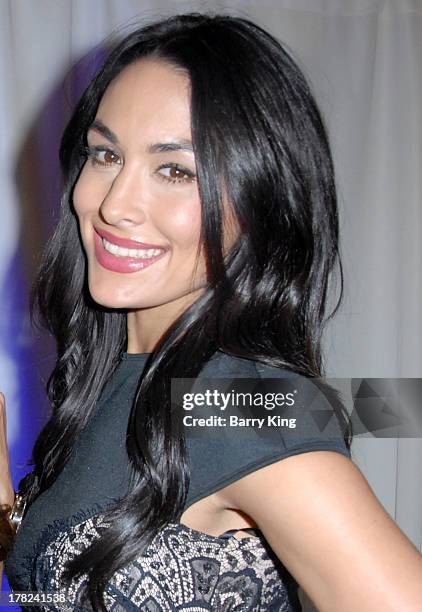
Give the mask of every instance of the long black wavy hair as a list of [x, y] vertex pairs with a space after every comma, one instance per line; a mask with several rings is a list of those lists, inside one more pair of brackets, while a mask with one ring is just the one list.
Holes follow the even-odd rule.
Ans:
[[[46, 248], [33, 293], [31, 311], [57, 339], [57, 362], [46, 386], [53, 413], [34, 445], [32, 460], [35, 469], [19, 483], [31, 502], [54, 482], [68, 459], [76, 438], [89, 419], [106, 381], [111, 377], [127, 344], [126, 311], [104, 308], [93, 301], [88, 291], [86, 263], [72, 201], [73, 188], [84, 163], [85, 136], [107, 87], [123, 68], [142, 57], [160, 58], [186, 71], [191, 81], [191, 130], [202, 210], [201, 238], [207, 262], [208, 284], [201, 296], [172, 324], [148, 360], [135, 397], [128, 426], [127, 450], [132, 469], [132, 483], [129, 495], [107, 510], [108, 527], [102, 536], [68, 565], [68, 576], [89, 573], [88, 594], [94, 609], [105, 610], [103, 592], [110, 575], [139, 556], [160, 528], [179, 517], [188, 493], [189, 477], [184, 437], [170, 425], [170, 382], [172, 377], [195, 377], [216, 350], [290, 370], [309, 377], [322, 376], [321, 337], [324, 325], [339, 307], [343, 292], [343, 277], [338, 245], [338, 219], [334, 170], [325, 126], [306, 79], [289, 52], [269, 33], [247, 19], [233, 16], [190, 13], [166, 18], [133, 31], [113, 48], [100, 71], [84, 92], [62, 137], [60, 156], [65, 181], [60, 220]], [[223, 192], [225, 188], [240, 226], [240, 235], [226, 258], [223, 249]], [[336, 264], [340, 273], [340, 294], [332, 313], [326, 313], [327, 289]], [[345, 441], [350, 448], [350, 431], [345, 427]]]

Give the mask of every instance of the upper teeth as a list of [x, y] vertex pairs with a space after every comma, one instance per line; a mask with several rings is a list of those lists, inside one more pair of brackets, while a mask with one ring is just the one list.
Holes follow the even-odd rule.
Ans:
[[161, 249], [134, 249], [124, 248], [114, 244], [108, 241], [104, 238], [102, 238], [103, 245], [106, 250], [117, 256], [126, 257], [145, 258], [149, 258], [160, 254], [164, 251]]

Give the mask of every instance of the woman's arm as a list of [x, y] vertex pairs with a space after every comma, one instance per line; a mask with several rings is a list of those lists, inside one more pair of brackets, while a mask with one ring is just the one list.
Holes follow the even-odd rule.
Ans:
[[422, 556], [380, 504], [360, 470], [349, 459], [333, 451], [313, 451], [289, 457], [253, 472], [219, 492], [227, 506], [244, 511], [258, 524], [276, 554], [306, 592], [321, 612], [372, 612], [380, 610], [384, 612], [420, 612], [422, 608]]
[[[0, 506], [4, 504], [11, 506], [13, 505], [14, 495], [14, 490], [10, 470], [10, 460], [7, 439], [7, 422], [5, 398], [3, 394], [0, 391]], [[0, 561], [0, 592], [2, 585], [3, 571], [4, 563]]]

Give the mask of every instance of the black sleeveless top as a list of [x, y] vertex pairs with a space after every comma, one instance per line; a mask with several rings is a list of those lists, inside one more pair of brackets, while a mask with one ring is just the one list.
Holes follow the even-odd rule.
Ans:
[[[98, 537], [105, 526], [104, 509], [127, 494], [130, 472], [125, 443], [127, 426], [135, 391], [149, 354], [125, 354], [113, 376], [105, 386], [93, 415], [76, 442], [71, 457], [52, 486], [41, 494], [26, 511], [12, 550], [5, 562], [5, 571], [13, 591], [59, 592], [61, 588], [60, 576], [67, 561]], [[139, 610], [150, 612], [181, 610], [268, 611], [294, 612], [301, 610], [296, 581], [276, 557], [259, 530], [253, 530], [255, 537], [237, 539], [232, 531], [214, 537], [176, 522], [168, 525], [158, 533], [141, 557], [115, 574], [107, 585], [105, 599], [108, 610]], [[233, 428], [220, 427], [218, 436], [195, 435], [192, 428], [186, 426], [185, 431], [191, 475], [188, 496], [183, 511], [195, 502], [260, 468], [291, 455], [317, 450], [333, 450], [351, 458], [344, 442], [338, 420], [332, 415], [322, 434], [313, 415], [299, 412], [311, 401], [317, 412], [327, 414], [328, 402], [322, 394], [315, 395], [310, 379], [252, 361], [233, 357], [217, 351], [200, 373], [200, 378], [289, 378], [300, 391], [300, 400], [294, 407], [297, 422], [295, 436], [287, 436], [283, 427], [273, 427], [271, 436], [263, 435], [255, 428], [248, 428], [248, 437], [233, 434]], [[64, 601], [51, 602], [33, 610], [91, 610], [90, 605], [79, 598], [86, 576], [73, 580]]]

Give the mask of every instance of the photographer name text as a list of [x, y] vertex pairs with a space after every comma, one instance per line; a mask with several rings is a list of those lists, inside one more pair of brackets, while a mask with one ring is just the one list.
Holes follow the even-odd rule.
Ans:
[[243, 418], [236, 415], [231, 415], [228, 417], [224, 417], [215, 415], [211, 415], [207, 417], [195, 417], [191, 415], [185, 415], [183, 418], [183, 424], [187, 427], [249, 427], [261, 429], [263, 427], [281, 427], [296, 428], [296, 418], [283, 418], [277, 415], [270, 415], [260, 418]]

